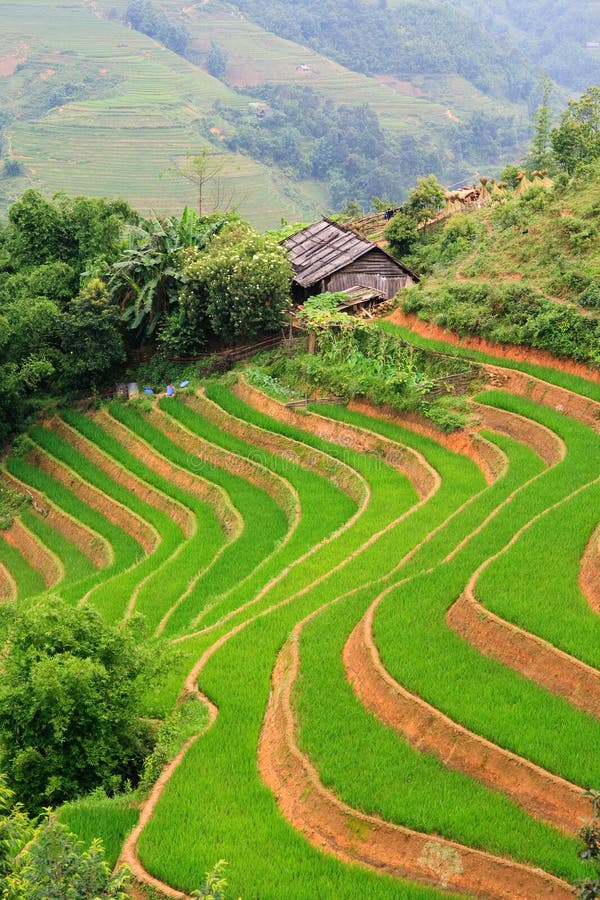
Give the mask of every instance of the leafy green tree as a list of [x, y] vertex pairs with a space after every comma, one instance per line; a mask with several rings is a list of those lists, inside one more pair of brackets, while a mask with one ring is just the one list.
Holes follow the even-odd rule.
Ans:
[[506, 183], [509, 188], [516, 189], [519, 184], [520, 178], [520, 174], [522, 171], [516, 164], [507, 164], [500, 173], [499, 177], [500, 181]]
[[0, 888], [5, 882], [6, 876], [10, 873], [14, 859], [22, 848], [33, 836], [35, 825], [20, 805], [14, 803], [14, 793], [7, 787], [5, 775], [0, 774]]
[[99, 840], [94, 840], [88, 850], [55, 816], [49, 815], [36, 828], [32, 838], [15, 858], [11, 873], [7, 876], [2, 895], [3, 900], [128, 900], [129, 896], [126, 890], [131, 880], [126, 870], [121, 869], [113, 875], [105, 860], [103, 847]]
[[408, 254], [418, 239], [417, 223], [413, 217], [403, 212], [398, 212], [391, 220], [387, 226], [384, 233], [387, 240], [392, 250], [399, 254]]
[[283, 314], [290, 304], [291, 269], [284, 250], [273, 239], [259, 234], [246, 225], [239, 223], [228, 228], [220, 235], [212, 240], [205, 253], [189, 252], [184, 270], [187, 283], [182, 295], [182, 302], [188, 302], [188, 294], [194, 294], [204, 303], [212, 331], [221, 341], [228, 343], [255, 337], [261, 333], [277, 331], [283, 325]]
[[24, 192], [20, 199], [10, 207], [8, 217], [12, 228], [9, 249], [14, 260], [20, 266], [36, 266], [61, 257], [61, 252], [67, 237], [58, 209], [38, 192], [31, 189]]
[[580, 163], [588, 163], [600, 157], [600, 86], [591, 86], [581, 97], [570, 101], [560, 120], [559, 126], [552, 130], [550, 138], [555, 157], [560, 167], [569, 173], [573, 172]]
[[3, 900], [128, 900], [128, 895], [124, 890], [131, 881], [128, 872], [122, 868], [112, 875], [104, 857], [104, 852], [100, 841], [94, 841], [88, 849], [54, 816], [47, 812], [35, 818], [30, 818], [20, 804], [15, 804], [13, 792], [7, 787], [5, 777], [0, 774], [0, 895]]
[[107, 288], [100, 279], [92, 279], [68, 305], [62, 318], [61, 333], [61, 347], [63, 355], [62, 378], [66, 387], [91, 388], [100, 383], [114, 365], [125, 358], [124, 344], [119, 326], [120, 320], [118, 308], [109, 299]]
[[57, 194], [51, 201], [46, 199], [37, 191], [29, 189], [9, 209], [9, 225], [4, 238], [4, 245], [9, 255], [8, 269], [17, 270], [28, 270], [47, 263], [58, 262], [69, 265], [79, 280], [90, 267], [105, 267], [117, 258], [122, 249], [122, 233], [125, 225], [137, 221], [138, 216], [124, 201], [80, 197], [70, 198], [63, 194]]
[[427, 177], [418, 179], [417, 186], [410, 191], [408, 201], [404, 208], [406, 213], [414, 218], [418, 223], [434, 217], [443, 206], [445, 201], [445, 191], [434, 175], [430, 173]]
[[0, 382], [2, 386], [0, 393], [0, 441], [5, 439], [14, 428], [20, 427], [34, 408], [37, 396], [50, 385], [56, 370], [57, 361], [55, 348], [60, 332], [61, 314], [56, 304], [42, 298], [29, 299], [25, 298], [4, 307], [0, 313]]
[[551, 169], [554, 163], [551, 142], [551, 129], [553, 116], [550, 103], [552, 92], [552, 81], [545, 75], [541, 80], [542, 96], [542, 101], [533, 117], [533, 127], [534, 131], [527, 158], [527, 168], [531, 170]]
[[125, 781], [137, 782], [143, 759], [149, 748], [148, 729], [140, 720], [141, 681], [149, 668], [149, 657], [133, 627], [119, 630], [105, 626], [98, 613], [89, 607], [72, 608], [57, 597], [42, 598], [30, 607], [14, 606], [3, 610], [2, 623], [3, 650], [0, 660], [0, 768], [7, 773], [8, 783], [20, 801], [33, 813], [45, 805], [61, 803], [101, 786], [110, 791]]
[[211, 43], [207, 58], [207, 71], [214, 77], [223, 80], [227, 70], [228, 56], [225, 50], [213, 41]]
[[17, 159], [12, 158], [8, 158], [4, 160], [3, 173], [4, 177], [8, 178], [17, 177], [23, 175], [25, 170], [21, 162]]
[[120, 306], [123, 321], [135, 332], [142, 341], [152, 336], [175, 302], [183, 282], [182, 261], [182, 251], [194, 247], [198, 249], [203, 248], [211, 236], [219, 231], [228, 219], [222, 216], [199, 217], [193, 210], [186, 206], [180, 218], [153, 218], [145, 221], [130, 232], [130, 245], [124, 252], [121, 259], [112, 266], [111, 274], [108, 284], [111, 300]]

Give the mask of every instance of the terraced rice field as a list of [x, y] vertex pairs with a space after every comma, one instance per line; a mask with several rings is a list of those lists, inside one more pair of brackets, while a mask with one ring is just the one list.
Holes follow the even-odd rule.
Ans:
[[[8, 154], [22, 162], [26, 175], [4, 182], [0, 196], [0, 207], [4, 208], [29, 185], [50, 194], [61, 191], [92, 196], [122, 196], [139, 210], [172, 213], [195, 201], [194, 187], [178, 176], [164, 176], [188, 154], [213, 149], [205, 134], [205, 120], [217, 100], [231, 107], [247, 106], [248, 98], [241, 97], [206, 71], [171, 52], [144, 35], [127, 28], [117, 20], [105, 18], [95, 3], [58, 4], [50, 17], [44, 2], [44, 15], [40, 17], [38, 0], [0, 0], [0, 15], [7, 24], [0, 38], [0, 60], [18, 56], [22, 69], [0, 81], [0, 88], [10, 90], [11, 79], [47, 79], [48, 86], [61, 79], [61, 67], [81, 60], [102, 78], [117, 79], [105, 97], [67, 102], [29, 120], [15, 120], [4, 134]], [[282, 217], [317, 216], [327, 205], [312, 183], [292, 185], [280, 174], [241, 155], [223, 152], [222, 184], [212, 186], [224, 205], [237, 209], [259, 227], [274, 227]]]
[[476, 400], [472, 427], [449, 438], [418, 421], [363, 404], [293, 412], [240, 381], [232, 385], [211, 382], [201, 391], [158, 400], [149, 411], [118, 403], [88, 415], [70, 411], [31, 430], [34, 447], [26, 460], [9, 457], [2, 477], [31, 491], [34, 502], [0, 539], [0, 590], [5, 600], [53, 591], [76, 603], [91, 603], [112, 623], [139, 613], [168, 654], [161, 684], [147, 699], [148, 716], [165, 716], [181, 701], [197, 697], [207, 712], [139, 810], [127, 799], [80, 802], [64, 810], [64, 817], [82, 836], [103, 835], [112, 860], [122, 858], [143, 881], [174, 897], [187, 897], [218, 859], [225, 858], [232, 898], [426, 898], [454, 896], [567, 900], [571, 881], [587, 874], [578, 854], [577, 832], [590, 810], [584, 789], [600, 786], [600, 542], [600, 382], [571, 374], [487, 358], [489, 382]]
[[[61, 191], [92, 196], [121, 196], [142, 212], [174, 213], [195, 202], [194, 188], [178, 176], [163, 177], [190, 152], [215, 151], [207, 130], [219, 120], [213, 104], [246, 109], [252, 98], [229, 88], [250, 87], [268, 81], [283, 84], [306, 84], [337, 104], [368, 104], [379, 116], [383, 127], [401, 135], [430, 135], [448, 124], [448, 118], [467, 118], [476, 110], [491, 110], [523, 120], [527, 112], [519, 106], [492, 101], [460, 77], [416, 78], [413, 84], [392, 78], [373, 78], [352, 71], [303, 46], [277, 37], [242, 17], [233, 7], [213, 1], [183, 5], [179, 0], [156, 0], [172, 19], [188, 28], [199, 63], [194, 65], [148, 37], [126, 27], [121, 20], [129, 0], [79, 0], [67, 4], [52, 0], [0, 0], [0, 100], [9, 112], [42, 83], [63, 91], [63, 68], [84, 65], [96, 79], [95, 92], [89, 99], [70, 100], [28, 116], [18, 112], [4, 132], [6, 154], [22, 164], [24, 175], [1, 181], [0, 211], [4, 211], [30, 186], [49, 194]], [[283, 217], [291, 221], [317, 218], [329, 209], [328, 188], [320, 182], [294, 182], [283, 171], [260, 164], [241, 154], [223, 152], [221, 184], [213, 186], [223, 205], [236, 208], [259, 228], [275, 228]], [[228, 53], [227, 84], [207, 74], [205, 57], [213, 40]], [[103, 79], [112, 85], [99, 95]], [[77, 80], [76, 69], [68, 79]]]

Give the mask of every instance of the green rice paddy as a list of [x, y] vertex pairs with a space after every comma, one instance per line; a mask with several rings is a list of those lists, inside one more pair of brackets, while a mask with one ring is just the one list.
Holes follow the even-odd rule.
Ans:
[[[565, 443], [566, 457], [550, 467], [528, 445], [488, 429], [481, 434], [505, 456], [506, 468], [491, 484], [472, 460], [394, 420], [373, 418], [343, 407], [318, 407], [303, 414], [273, 416], [242, 401], [229, 384], [209, 382], [201, 395], [159, 400], [149, 411], [113, 402], [102, 416], [63, 413], [73, 433], [52, 424], [31, 429], [36, 452], [28, 459], [8, 457], [7, 470], [105, 541], [113, 556], [97, 569], [79, 547], [31, 508], [20, 513], [24, 526], [60, 562], [61, 580], [52, 590], [72, 602], [92, 603], [113, 624], [139, 612], [165, 655], [162, 676], [146, 697], [147, 714], [161, 719], [172, 712], [188, 675], [205, 654], [197, 687], [219, 710], [214, 723], [200, 732], [166, 783], [137, 847], [145, 869], [170, 887], [191, 893], [218, 859], [226, 858], [231, 897], [296, 900], [451, 896], [458, 884], [430, 876], [421, 886], [337, 858], [327, 841], [316, 844], [290, 822], [257, 767], [259, 739], [271, 693], [280, 689], [271, 679], [280, 652], [299, 622], [299, 671], [291, 693], [297, 744], [315, 768], [320, 784], [352, 810], [425, 834], [434, 842], [444, 839], [554, 875], [566, 882], [585, 876], [588, 867], [577, 856], [576, 821], [568, 834], [536, 816], [516, 790], [512, 798], [483, 784], [476, 772], [459, 772], [411, 744], [365, 709], [347, 679], [342, 656], [349, 635], [374, 602], [373, 636], [384, 669], [398, 684], [471, 732], [583, 788], [600, 785], [598, 754], [580, 752], [600, 744], [600, 722], [508, 667], [481, 653], [450, 629], [445, 616], [476, 570], [475, 594], [484, 609], [597, 669], [600, 623], [578, 585], [582, 554], [597, 524], [600, 495], [598, 432], [561, 412], [503, 392], [485, 391], [478, 401], [541, 423]], [[113, 863], [144, 797], [88, 797], [61, 810], [61, 817], [86, 841], [101, 835]], [[25, 599], [46, 591], [43, 580], [19, 549], [0, 538], [0, 559]], [[419, 454], [439, 480], [424, 497], [392, 461], [391, 449]], [[111, 503], [124, 507], [154, 535], [154, 547], [145, 554], [138, 540], [110, 520]], [[595, 400], [596, 385], [529, 367], [530, 374], [554, 380]], [[186, 531], [152, 500], [162, 496], [185, 511], [190, 524]], [[35, 464], [51, 458], [69, 473], [70, 488]], [[107, 502], [102, 509], [86, 504], [78, 484], [92, 485]], [[328, 423], [327, 440], [314, 434], [313, 422]], [[358, 450], [366, 428], [375, 450]], [[124, 474], [119, 484], [108, 474], [116, 464]], [[356, 823], [358, 843], [369, 838]]]

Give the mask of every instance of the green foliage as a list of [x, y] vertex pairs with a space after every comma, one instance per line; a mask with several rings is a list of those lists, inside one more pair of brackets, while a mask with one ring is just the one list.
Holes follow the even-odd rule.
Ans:
[[5, 883], [7, 877], [11, 871], [14, 859], [22, 848], [30, 839], [33, 835], [35, 830], [35, 821], [32, 821], [20, 805], [14, 803], [14, 793], [8, 788], [5, 776], [0, 773], [0, 889]]
[[126, 890], [130, 883], [130, 876], [123, 868], [112, 876], [104, 858], [104, 852], [100, 841], [93, 841], [88, 850], [53, 816], [48, 816], [35, 830], [33, 838], [25, 845], [14, 861], [11, 872], [7, 877], [2, 896], [5, 900], [126, 900], [129, 896]]
[[559, 166], [569, 173], [573, 173], [580, 164], [590, 163], [600, 157], [600, 87], [592, 86], [580, 97], [570, 101], [567, 108], [561, 117], [559, 124], [551, 133], [550, 137], [553, 151]]
[[4, 776], [0, 776], [0, 896], [5, 900], [126, 900], [129, 896], [125, 890], [131, 882], [128, 872], [122, 868], [112, 874], [105, 860], [101, 842], [95, 839], [88, 848], [49, 812], [31, 819], [19, 804], [15, 804], [13, 792], [7, 787]]
[[230, 227], [212, 241], [207, 253], [192, 252], [187, 256], [183, 271], [186, 282], [182, 295], [182, 303], [198, 310], [204, 309], [213, 334], [226, 344], [280, 329], [283, 323], [283, 313], [288, 308], [291, 283], [291, 270], [285, 251], [276, 242], [255, 232], [247, 226], [239, 225]]
[[333, 325], [346, 326], [353, 326], [353, 321], [345, 312], [338, 312], [339, 305], [348, 299], [343, 292], [325, 292], [309, 298], [305, 301], [298, 313], [298, 321], [310, 331], [316, 332]]
[[404, 208], [408, 214], [412, 216], [418, 223], [434, 217], [439, 210], [443, 208], [445, 200], [445, 193], [444, 189], [433, 174], [429, 174], [428, 176], [418, 179], [417, 186], [410, 191], [408, 201]]
[[141, 341], [150, 337], [164, 320], [170, 308], [176, 301], [185, 277], [183, 273], [183, 251], [193, 248], [200, 249], [205, 247], [210, 237], [220, 231], [228, 220], [222, 216], [200, 216], [187, 206], [179, 218], [153, 218], [145, 221], [130, 233], [129, 245], [118, 262], [113, 265], [109, 285], [111, 299], [120, 306], [122, 319]]
[[[410, 244], [410, 250], [402, 253], [403, 260], [422, 276], [442, 270], [459, 257], [472, 251], [474, 243], [483, 233], [481, 222], [470, 213], [455, 213], [445, 223], [418, 230], [415, 242]], [[500, 209], [505, 209], [507, 205], [503, 205]]]
[[[245, 110], [219, 105], [215, 112], [229, 124], [224, 133], [226, 147], [233, 151], [241, 151], [262, 162], [277, 165], [296, 179], [316, 178], [329, 184], [333, 209], [346, 208], [349, 199], [368, 207], [374, 195], [393, 197], [397, 203], [413, 181], [418, 164], [440, 172], [444, 165], [443, 155], [425, 138], [406, 134], [399, 136], [386, 129], [375, 111], [366, 105], [335, 104], [307, 85], [279, 85], [267, 83], [251, 89], [252, 98], [260, 97], [270, 110], [267, 115], [259, 115], [253, 106]], [[395, 203], [386, 201], [388, 207]]]
[[519, 174], [521, 170], [517, 165], [510, 163], [503, 168], [499, 176], [499, 180], [506, 183], [511, 188], [514, 190], [519, 184]]
[[211, 870], [207, 872], [205, 881], [199, 889], [192, 892], [192, 898], [206, 898], [206, 900], [226, 900], [227, 879], [224, 876], [224, 871], [227, 864], [225, 860], [219, 860]]
[[173, 713], [160, 724], [152, 752], [145, 760], [140, 785], [143, 790], [149, 791], [156, 781], [164, 767], [178, 752], [186, 740], [198, 734], [207, 724], [207, 708], [197, 699], [191, 698], [177, 706]]
[[301, 394], [290, 387], [281, 383], [275, 378], [256, 366], [245, 370], [244, 374], [248, 383], [259, 389], [269, 396], [282, 402], [300, 398]]
[[207, 69], [210, 74], [219, 79], [223, 79], [227, 70], [228, 55], [226, 51], [212, 40], [207, 59]]
[[107, 288], [103, 282], [98, 279], [92, 279], [67, 306], [62, 320], [61, 339], [61, 346], [64, 356], [62, 374], [67, 386], [76, 385], [83, 389], [93, 388], [101, 381], [117, 362], [123, 361], [125, 357], [123, 340], [119, 327], [119, 312], [115, 305], [109, 300]]
[[[532, 71], [520, 50], [511, 47], [509, 71], [507, 67], [504, 45], [485, 32], [477, 23], [475, 14], [472, 19], [454, 7], [437, 4], [428, 5], [410, 0], [399, 5], [366, 3], [355, 0], [301, 0], [292, 6], [284, 0], [237, 0], [236, 4], [243, 12], [268, 29], [288, 39], [302, 43], [331, 56], [343, 65], [365, 73], [401, 73], [404, 77], [419, 73], [454, 73], [462, 75], [481, 90], [515, 100], [527, 98], [534, 85]], [[450, 33], [453, 37], [451, 49], [446, 38]]]
[[391, 220], [385, 229], [385, 237], [392, 250], [401, 255], [407, 254], [418, 240], [417, 223], [413, 217], [403, 212], [398, 212]]
[[[369, 324], [343, 313], [337, 313], [335, 295], [327, 294], [312, 299], [315, 303], [312, 329], [317, 333], [317, 353], [290, 357], [275, 352], [265, 364], [267, 371], [263, 376], [265, 391], [275, 396], [275, 392], [269, 390], [269, 381], [273, 381], [281, 394], [281, 383], [287, 388], [303, 390], [307, 396], [316, 390], [325, 391], [347, 399], [362, 397], [400, 409], [419, 409], [429, 416], [430, 403], [425, 398], [436, 377], [451, 371], [464, 370], [464, 366], [431, 354], [422, 353], [407, 343], [396, 338]], [[464, 411], [456, 401], [453, 405], [436, 404], [437, 421], [444, 429], [464, 425]], [[318, 307], [332, 304], [333, 313]], [[258, 385], [253, 374], [253, 383]]]
[[19, 514], [32, 500], [27, 494], [12, 487], [8, 484], [0, 482], [0, 531], [7, 529], [11, 526], [15, 516]]
[[127, 7], [125, 14], [125, 21], [135, 29], [161, 42], [169, 49], [183, 56], [187, 56], [190, 39], [190, 34], [184, 25], [172, 23], [162, 9], [158, 8], [149, 0], [131, 0]]
[[548, 76], [543, 76], [541, 83], [542, 101], [533, 117], [533, 135], [526, 162], [529, 171], [534, 170], [549, 169], [553, 168], [553, 158], [551, 144], [551, 130], [553, 115], [550, 103], [552, 92], [552, 83]]
[[76, 279], [81, 278], [87, 269], [115, 261], [121, 250], [121, 236], [124, 225], [137, 221], [138, 216], [124, 201], [80, 197], [70, 198], [63, 194], [57, 194], [50, 202], [35, 190], [29, 189], [9, 209], [9, 227], [4, 236], [5, 246], [10, 255], [10, 269], [28, 270], [53, 261], [72, 266]]
[[582, 315], [572, 306], [556, 304], [531, 288], [518, 284], [461, 283], [457, 282], [427, 289], [412, 289], [403, 299], [403, 309], [461, 334], [482, 336], [498, 342], [532, 346], [559, 355], [600, 365], [600, 323], [591, 321]]
[[444, 432], [448, 433], [454, 430], [464, 428], [468, 421], [468, 407], [464, 398], [456, 397], [449, 395], [423, 405], [422, 412]]
[[3, 166], [3, 176], [6, 178], [18, 177], [24, 174], [24, 168], [20, 160], [9, 158], [5, 158]]
[[35, 605], [6, 609], [2, 619], [3, 652], [1, 661], [0, 712], [0, 758], [11, 787], [20, 801], [33, 811], [75, 797], [100, 785], [111, 791], [126, 782], [136, 782], [148, 744], [147, 730], [139, 723], [139, 711], [141, 680], [148, 667], [148, 657], [134, 628], [118, 630], [104, 626], [98, 614], [91, 608], [74, 609], [55, 597], [39, 600]]

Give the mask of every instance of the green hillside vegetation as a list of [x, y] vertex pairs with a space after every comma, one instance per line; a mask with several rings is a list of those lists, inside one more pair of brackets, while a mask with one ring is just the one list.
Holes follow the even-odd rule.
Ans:
[[430, 277], [405, 295], [402, 308], [463, 335], [485, 336], [501, 343], [524, 344], [598, 365], [600, 342], [600, 241], [598, 236], [600, 201], [600, 165], [598, 161], [579, 168], [573, 177], [559, 176], [556, 182], [544, 184], [542, 178], [522, 179], [517, 191], [496, 191], [496, 197], [484, 210], [454, 215], [444, 223], [423, 229], [407, 260]]
[[[4, 0], [0, 5], [10, 26], [0, 33], [0, 82], [3, 177], [0, 181], [0, 207], [6, 208], [29, 185], [50, 193], [63, 189], [75, 194], [121, 196], [141, 211], [174, 212], [192, 199], [188, 183], [174, 174], [188, 152], [210, 151], [220, 172], [209, 190], [211, 203], [238, 210], [260, 227], [274, 226], [282, 217], [293, 220], [313, 218], [357, 198], [366, 209], [373, 194], [386, 195], [398, 203], [425, 165], [447, 183], [463, 179], [468, 172], [509, 161], [526, 140], [528, 89], [510, 90], [506, 79], [521, 78], [515, 61], [502, 73], [502, 55], [472, 23], [464, 25], [465, 66], [450, 66], [441, 43], [450, 31], [445, 21], [434, 22], [437, 43], [431, 46], [414, 30], [423, 10], [413, 9], [410, 41], [418, 60], [405, 74], [383, 64], [373, 70], [376, 76], [358, 73], [355, 59], [346, 61], [346, 67], [301, 43], [286, 40], [250, 21], [232, 6], [215, 1], [183, 8], [172, 0], [137, 3], [143, 17], [133, 15], [137, 5], [121, 0], [65, 5], [37, 0], [17, 4]], [[331, 100], [343, 136], [344, 107], [369, 104], [378, 151], [384, 154], [375, 178], [362, 158], [353, 166], [327, 159], [320, 142], [327, 136], [307, 134], [293, 109], [299, 100], [310, 106], [312, 94], [299, 95], [301, 87], [314, 88], [321, 104]], [[295, 88], [276, 97], [278, 110], [294, 123], [285, 143], [277, 132], [282, 123], [257, 117], [249, 105], [273, 97], [267, 82]], [[321, 166], [297, 165], [297, 154], [321, 160]], [[427, 9], [427, 15], [446, 16], [438, 7]], [[372, 15], [365, 6], [367, 35]], [[127, 27], [132, 18], [143, 32]], [[489, 60], [489, 77], [483, 73], [485, 59]], [[386, 32], [393, 32], [394, 11]]]
[[[516, 100], [527, 99], [534, 85], [534, 77], [525, 57], [519, 53], [512, 55], [510, 72], [505, 66], [502, 49], [472, 20], [437, 4], [407, 0], [401, 4], [372, 4], [364, 2], [333, 2], [329, 0], [302, 0], [291, 9], [280, 0], [239, 0], [236, 4], [243, 12], [270, 30], [296, 41], [306, 43], [351, 68], [368, 73], [381, 73], [404, 77], [413, 73], [455, 73], [464, 76], [477, 87], [495, 96]], [[452, 33], [452, 50], [446, 39]]]
[[[383, 199], [377, 216], [356, 220], [420, 274], [420, 282], [378, 309], [390, 316], [367, 321], [339, 310], [344, 294], [321, 293], [296, 310], [290, 336], [291, 266], [278, 238], [291, 227], [261, 234], [233, 211], [206, 211], [209, 152], [185, 156], [185, 177], [199, 209], [146, 217], [123, 200], [24, 191], [0, 226], [0, 769], [0, 895], [7, 900], [124, 900], [157, 894], [217, 898], [424, 900], [537, 898], [598, 900], [600, 745], [600, 596], [598, 589], [600, 473], [600, 88], [591, 87], [552, 124], [547, 101], [539, 108], [524, 170], [507, 165], [502, 181], [480, 177], [476, 201], [443, 189], [433, 173], [420, 179], [391, 221]], [[378, 117], [362, 105], [335, 104], [316, 90], [283, 83], [261, 89], [300, 135], [295, 109], [310, 101], [321, 156], [302, 143], [293, 176], [310, 176], [328, 144], [329, 181], [350, 151], [346, 143], [336, 158], [335, 131], [346, 129], [359, 175]], [[211, 110], [250, 142], [247, 105]], [[258, 338], [263, 351], [236, 367], [233, 353]], [[227, 59], [213, 41], [206, 64], [221, 71]], [[146, 31], [166, 25], [143, 0]], [[495, 341], [458, 347], [456, 335]], [[421, 334], [424, 321], [449, 329]], [[118, 8], [106, 22], [120, 29]], [[198, 51], [191, 29], [187, 55]]]
[[[0, 202], [4, 208], [30, 185], [50, 192], [65, 190], [72, 194], [123, 196], [140, 210], [176, 211], [191, 199], [189, 186], [183, 178], [162, 177], [192, 150], [211, 149], [205, 134], [204, 117], [217, 99], [232, 107], [248, 103], [206, 72], [146, 36], [128, 28], [121, 21], [100, 18], [87, 4], [2, 3], [2, 14], [11, 27], [0, 32], [0, 53], [8, 62], [14, 57], [15, 73], [0, 79], [0, 94], [4, 106], [3, 158], [19, 162], [20, 174], [0, 180]], [[283, 216], [293, 217], [315, 211], [317, 195], [313, 186], [289, 185], [282, 175], [250, 159], [221, 149], [217, 156], [225, 189], [216, 180], [211, 186], [213, 203], [220, 188], [221, 205], [259, 211], [257, 224], [272, 225]]]
[[[600, 11], [597, 5], [586, 0], [573, 0], [567, 6], [559, 0], [529, 0], [526, 6], [517, 0], [452, 0], [452, 5], [473, 15], [503, 43], [507, 40], [519, 47], [542, 69], [559, 83], [577, 91], [583, 90], [590, 84], [600, 82], [600, 49], [597, 45], [600, 40]], [[397, 4], [402, 0], [388, 0], [388, 5]], [[560, 53], [555, 52], [560, 45]]]

